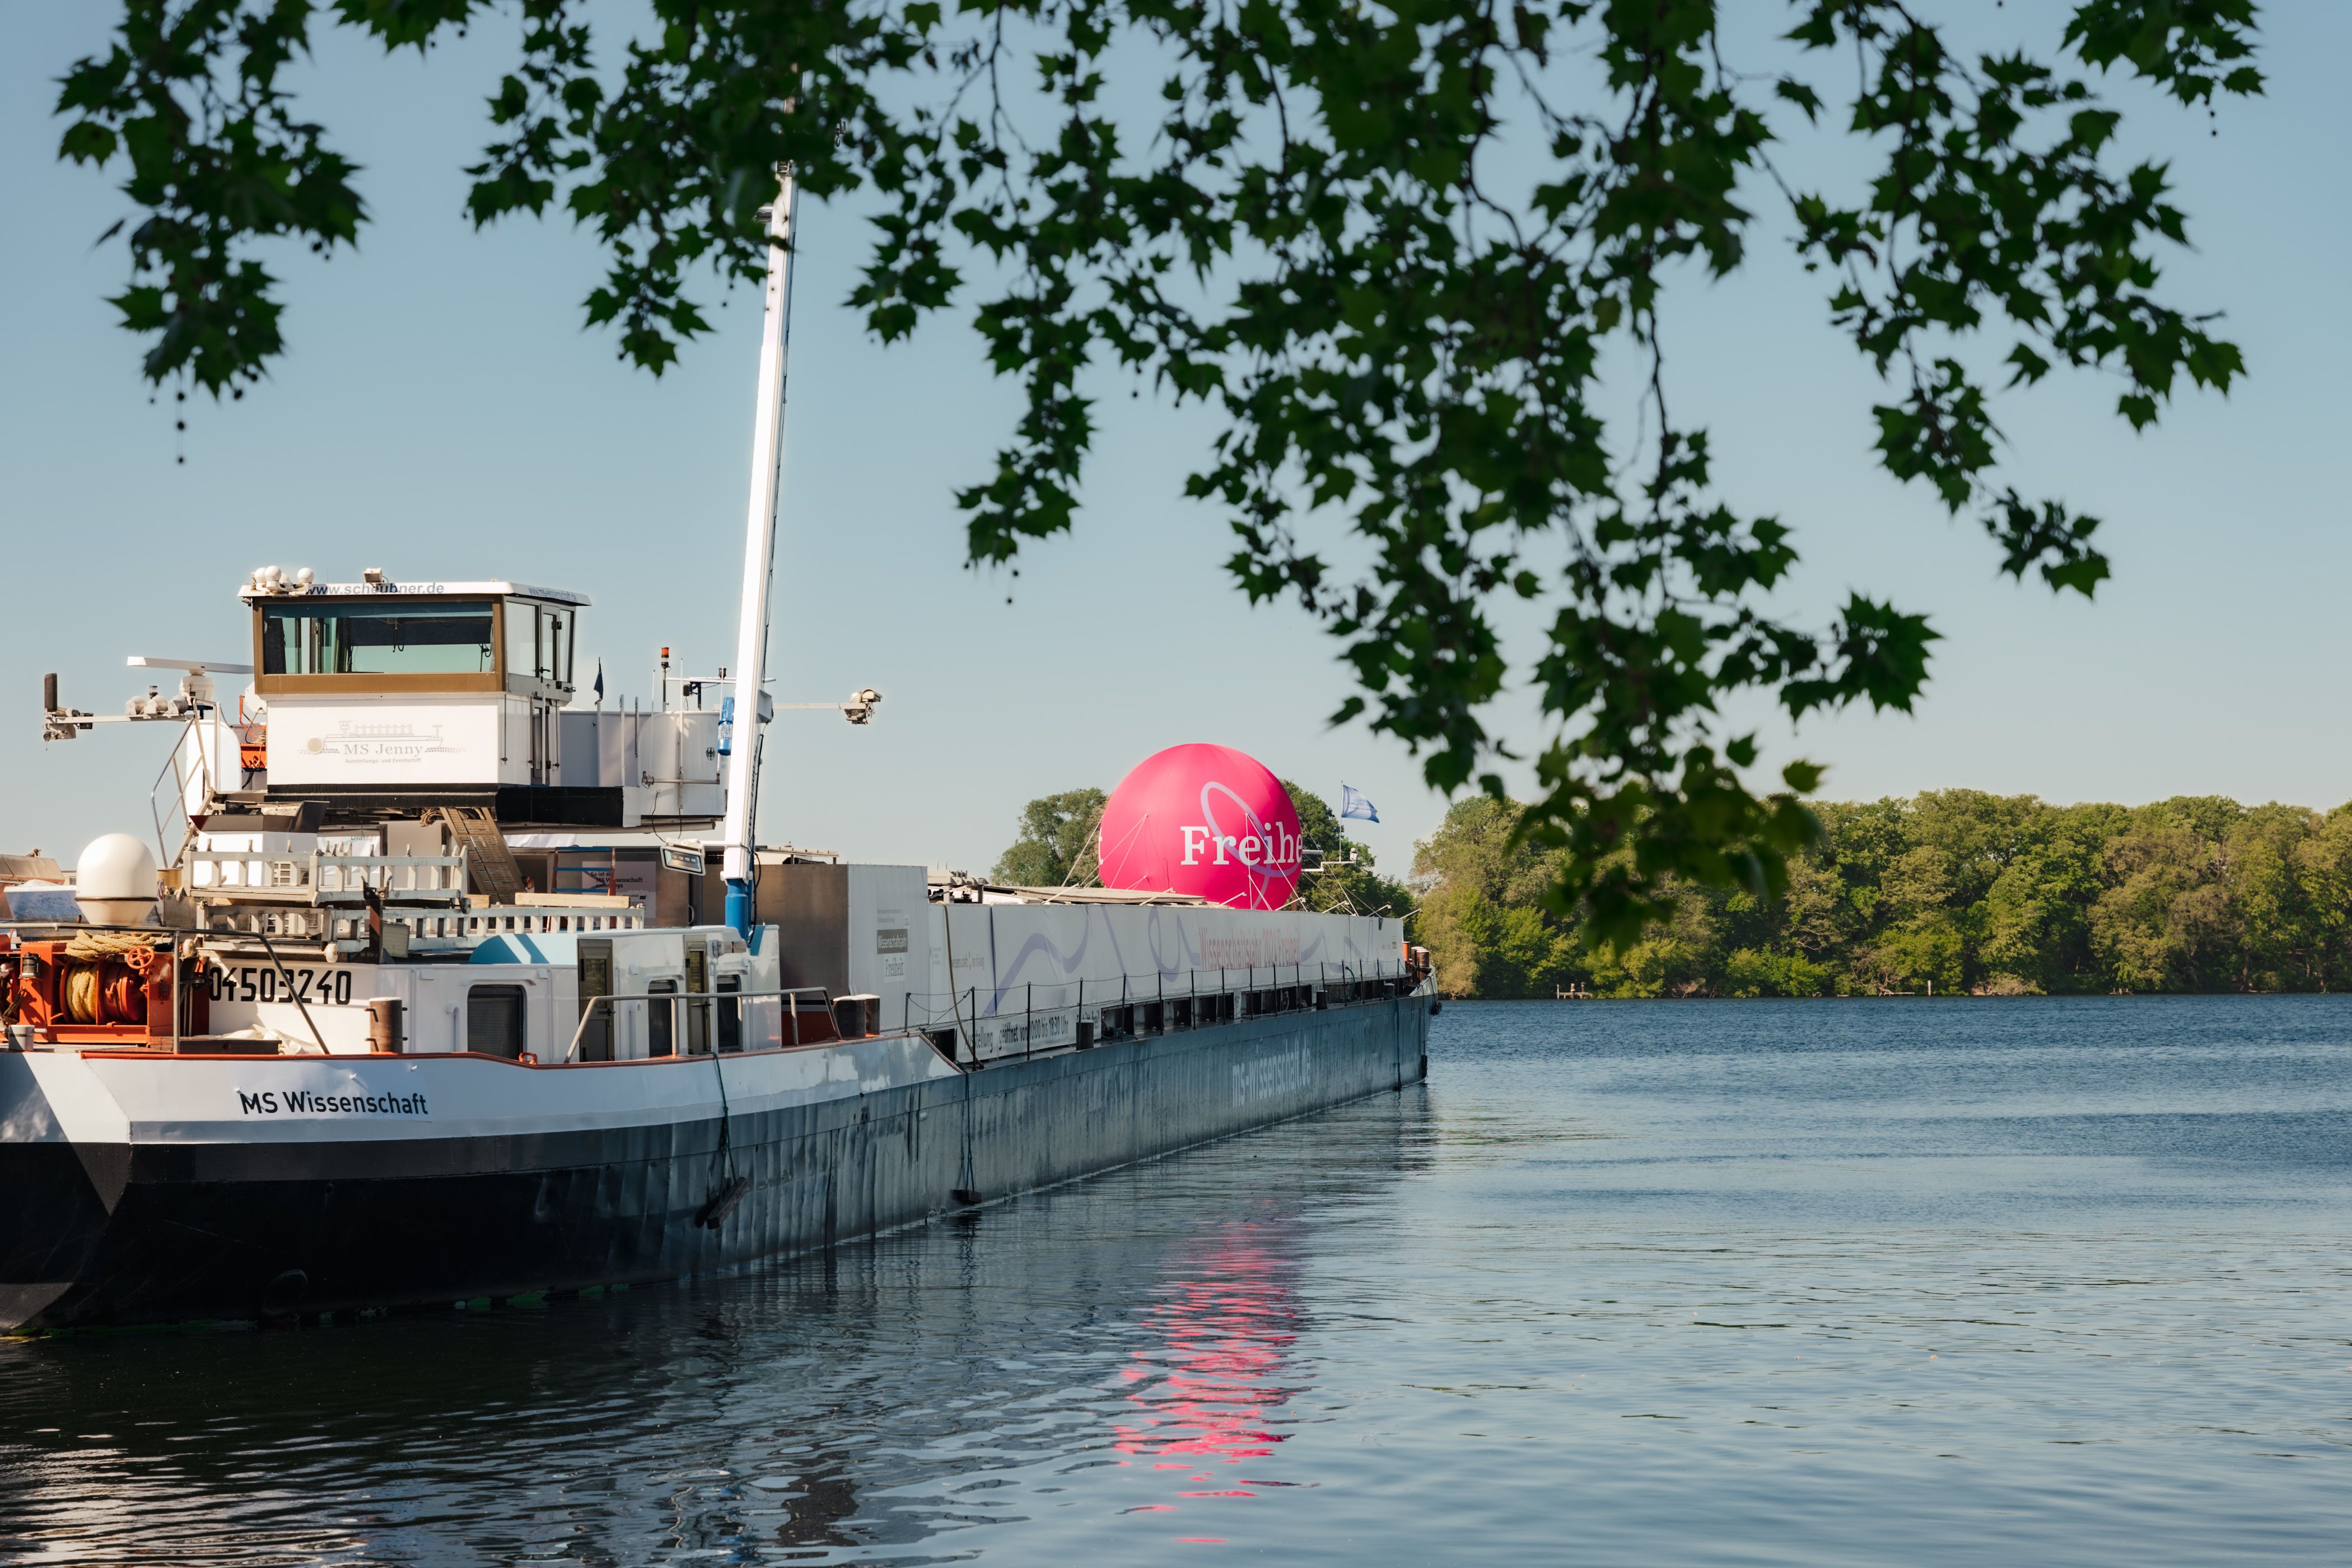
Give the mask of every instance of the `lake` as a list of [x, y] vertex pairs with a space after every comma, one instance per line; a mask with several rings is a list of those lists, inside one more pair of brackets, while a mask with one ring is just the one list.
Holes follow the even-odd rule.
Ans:
[[1285, 1563], [2137, 1564], [2340, 1561], [2352, 1544], [2352, 1000], [2258, 998], [1450, 1005], [1434, 1023], [1427, 1085], [765, 1271], [528, 1308], [394, 1317], [303, 1331], [160, 1332], [0, 1342], [0, 1561], [65, 1563], [1165, 1563], [1245, 1558]]

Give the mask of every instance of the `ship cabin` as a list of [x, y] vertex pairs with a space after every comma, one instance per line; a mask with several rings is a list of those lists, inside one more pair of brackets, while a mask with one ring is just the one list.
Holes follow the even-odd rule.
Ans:
[[565, 785], [560, 713], [573, 699], [577, 617], [589, 600], [566, 591], [509, 582], [307, 584], [263, 572], [239, 591], [252, 615], [254, 693], [268, 714], [268, 791], [272, 797], [313, 800], [341, 808], [411, 810], [425, 805], [492, 805], [508, 790], [508, 812], [562, 821], [562, 798], [536, 794]]
[[656, 711], [577, 707], [580, 618], [592, 601], [570, 591], [508, 581], [400, 582], [372, 573], [360, 584], [320, 584], [265, 568], [238, 590], [252, 616], [253, 695], [267, 729], [263, 793], [268, 801], [322, 803], [331, 822], [412, 816], [426, 807], [478, 807], [504, 827], [624, 829], [711, 826], [724, 814], [723, 740], [717, 709]]

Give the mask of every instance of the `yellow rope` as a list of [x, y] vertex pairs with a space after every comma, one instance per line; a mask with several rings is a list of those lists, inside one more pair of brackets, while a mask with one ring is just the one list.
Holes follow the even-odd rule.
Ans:
[[71, 969], [66, 977], [65, 996], [68, 1021], [78, 1024], [90, 1024], [98, 1021], [99, 972], [94, 966]]
[[134, 951], [152, 949], [154, 942], [152, 937], [126, 932], [91, 932], [77, 934], [66, 947], [64, 956], [71, 960], [89, 961], [110, 957], [119, 957]]

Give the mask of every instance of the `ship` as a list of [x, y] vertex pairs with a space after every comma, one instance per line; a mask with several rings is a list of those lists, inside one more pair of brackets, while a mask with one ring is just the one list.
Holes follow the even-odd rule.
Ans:
[[[45, 681], [45, 735], [81, 742], [118, 721], [175, 732], [156, 841], [110, 834], [84, 850], [69, 879], [52, 863], [0, 857], [0, 1330], [286, 1320], [563, 1295], [740, 1269], [919, 1224], [1421, 1080], [1435, 992], [1427, 955], [1389, 915], [1219, 904], [1166, 889], [1029, 888], [759, 840], [752, 809], [773, 703], [765, 674], [793, 211], [789, 179], [775, 204], [734, 677], [662, 678], [651, 705], [584, 702], [575, 657], [587, 595], [511, 580], [404, 580], [370, 568], [350, 582], [264, 566], [238, 585], [250, 662], [131, 658], [180, 677], [104, 716], [71, 707]], [[866, 688], [828, 705], [850, 721], [869, 722], [881, 696]]]

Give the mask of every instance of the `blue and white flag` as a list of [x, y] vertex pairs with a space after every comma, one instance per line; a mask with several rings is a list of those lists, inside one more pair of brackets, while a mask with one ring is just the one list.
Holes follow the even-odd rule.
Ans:
[[1380, 819], [1373, 803], [1362, 793], [1343, 783], [1341, 808], [1338, 816], [1344, 819], [1359, 819], [1378, 823]]

